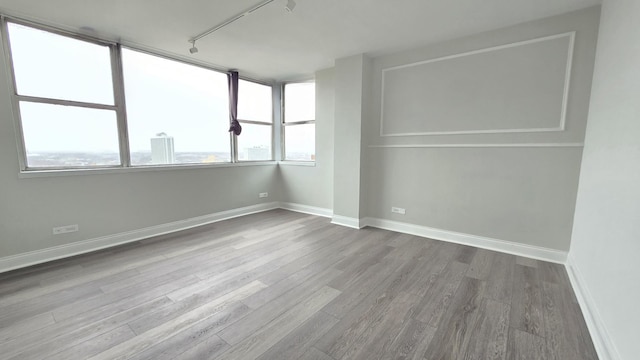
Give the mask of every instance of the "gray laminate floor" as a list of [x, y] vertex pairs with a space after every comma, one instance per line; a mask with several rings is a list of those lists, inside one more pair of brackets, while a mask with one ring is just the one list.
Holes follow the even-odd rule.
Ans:
[[358, 231], [330, 224], [328, 219], [279, 210], [229, 220], [196, 229], [0, 275], [0, 358], [5, 359], [416, 359], [446, 360], [477, 359], [540, 359], [583, 360], [596, 359], [594, 348], [563, 266], [499, 253], [370, 228]]

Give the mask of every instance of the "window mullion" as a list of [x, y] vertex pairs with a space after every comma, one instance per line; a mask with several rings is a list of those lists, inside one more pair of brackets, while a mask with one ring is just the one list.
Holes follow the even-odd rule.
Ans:
[[15, 95], [18, 101], [19, 101], [48, 104], [57, 105], [70, 106], [95, 109], [100, 109], [116, 111], [118, 107], [115, 105], [109, 105], [103, 104], [82, 102], [70, 100], [66, 100], [51, 98], [41, 97], [22, 95]]
[[21, 119], [20, 111], [16, 94], [17, 94], [17, 89], [11, 48], [9, 42], [7, 18], [2, 14], [0, 21], [2, 28], [0, 31], [0, 35], [2, 39], [2, 45], [4, 49], [5, 59], [9, 67], [8, 75], [10, 78], [9, 84], [12, 97], [11, 102], [13, 109], [13, 119], [17, 133], [17, 143], [19, 155], [19, 162], [20, 170], [23, 171], [27, 169], [27, 155], [23, 129]]
[[258, 125], [272, 125], [272, 123], [261, 121], [252, 120], [240, 119], [236, 119], [241, 123], [253, 124]]
[[231, 159], [230, 159], [232, 163], [237, 163], [239, 162], [238, 157], [238, 146], [237, 137], [233, 132], [229, 132], [230, 136], [231, 154]]
[[283, 117], [283, 94], [284, 84], [280, 84], [272, 87], [273, 115], [272, 121], [274, 126], [272, 130], [273, 150], [273, 158], [277, 161], [282, 161], [284, 158], [284, 154], [283, 127], [282, 125], [284, 120]]
[[131, 158], [129, 142], [126, 105], [124, 85], [124, 77], [122, 60], [121, 45], [116, 46], [111, 46], [111, 60], [114, 96], [114, 101], [116, 109], [119, 145], [121, 166], [126, 167], [131, 167]]
[[283, 126], [302, 125], [305, 124], [314, 124], [315, 122], [315, 120], [304, 120], [302, 121], [295, 121], [283, 123]]

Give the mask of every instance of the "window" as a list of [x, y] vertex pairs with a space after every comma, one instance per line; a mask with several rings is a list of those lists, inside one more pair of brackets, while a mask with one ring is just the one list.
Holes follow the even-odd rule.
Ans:
[[228, 130], [229, 120], [227, 79], [225, 74], [199, 67], [123, 48], [122, 53], [129, 145], [132, 165], [146, 165], [231, 162], [231, 150]]
[[272, 160], [273, 108], [272, 87], [244, 80], [239, 80], [238, 87], [238, 120], [242, 126], [242, 132], [240, 136], [236, 137], [238, 148], [238, 160], [243, 161], [249, 161]]
[[46, 28], [40, 29], [19, 20], [9, 20], [3, 17], [0, 21], [3, 30], [0, 34], [9, 45], [8, 55], [13, 72], [14, 100], [19, 131], [20, 159], [22, 170], [51, 170], [183, 164], [200, 164], [245, 161], [273, 160], [273, 99], [271, 86], [244, 80], [239, 80], [238, 117], [244, 129], [240, 137], [229, 134], [229, 93], [226, 74], [206, 68], [132, 49], [123, 48], [118, 44]]
[[299, 161], [315, 161], [315, 83], [311, 82], [297, 83], [285, 84], [284, 89], [284, 119], [283, 123], [284, 135], [284, 155], [285, 160]]
[[16, 91], [17, 107], [21, 117], [22, 142], [24, 146], [24, 168], [51, 168], [117, 166], [122, 164], [119, 144], [118, 111], [114, 101], [111, 56], [113, 50], [111, 46], [85, 41], [8, 22], [7, 26]]

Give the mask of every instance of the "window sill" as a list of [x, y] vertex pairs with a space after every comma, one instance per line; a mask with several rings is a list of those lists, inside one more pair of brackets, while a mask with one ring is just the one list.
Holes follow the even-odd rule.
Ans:
[[278, 165], [293, 166], [299, 166], [314, 167], [316, 166], [316, 162], [314, 161], [287, 161], [283, 160], [278, 162]]
[[20, 171], [18, 178], [36, 178], [49, 177], [72, 176], [92, 175], [115, 174], [145, 172], [169, 171], [180, 170], [205, 169], [212, 169], [234, 167], [259, 166], [270, 166], [279, 164], [275, 161], [242, 161], [244, 162], [232, 163], [202, 164], [192, 164], [174, 165], [168, 166], [164, 165], [152, 166], [145, 166], [109, 168], [79, 169], [34, 170]]

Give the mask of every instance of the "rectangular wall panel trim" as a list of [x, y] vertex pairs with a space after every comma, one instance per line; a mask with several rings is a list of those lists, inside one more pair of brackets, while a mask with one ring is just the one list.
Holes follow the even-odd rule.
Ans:
[[[380, 137], [401, 136], [557, 132], [565, 131], [565, 125], [575, 38], [575, 31], [481, 49], [382, 69], [380, 109]], [[533, 82], [535, 86], [518, 85], [519, 76]], [[448, 105], [448, 101], [462, 101], [465, 106]], [[518, 116], [522, 118], [519, 125], [509, 126]], [[445, 61], [453, 68], [440, 69]], [[468, 62], [475, 56], [476, 61], [485, 61], [477, 64]], [[543, 45], [548, 48], [526, 48]], [[416, 69], [410, 73], [404, 73], [409, 69]], [[529, 52], [534, 56], [524, 56]]]

